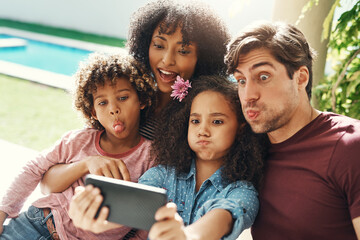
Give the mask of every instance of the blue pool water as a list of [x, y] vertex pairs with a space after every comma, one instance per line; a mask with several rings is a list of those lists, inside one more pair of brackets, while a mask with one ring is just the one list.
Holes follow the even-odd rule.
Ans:
[[79, 62], [87, 58], [91, 51], [68, 47], [55, 44], [32, 40], [20, 37], [4, 34], [0, 34], [0, 39], [9, 38], [16, 38], [23, 39], [27, 41], [27, 45], [24, 47], [20, 47], [0, 48], [0, 60], [6, 61], [23, 65], [66, 75], [70, 76], [74, 74], [78, 67]]

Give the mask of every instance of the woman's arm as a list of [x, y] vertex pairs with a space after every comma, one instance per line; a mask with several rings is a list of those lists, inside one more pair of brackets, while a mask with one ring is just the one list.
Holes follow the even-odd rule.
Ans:
[[44, 174], [43, 178], [40, 183], [41, 190], [43, 194], [48, 194], [54, 192], [61, 192], [65, 190], [73, 184], [77, 180], [83, 176], [88, 173], [129, 181], [130, 181], [130, 175], [128, 170], [125, 164], [121, 159], [117, 159], [103, 156], [89, 156], [81, 161], [73, 163], [65, 164], [57, 164], [52, 167]]

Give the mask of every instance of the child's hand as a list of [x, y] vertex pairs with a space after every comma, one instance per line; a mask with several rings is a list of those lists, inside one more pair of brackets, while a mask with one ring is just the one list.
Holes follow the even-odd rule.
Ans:
[[95, 219], [95, 215], [99, 208], [103, 199], [98, 188], [94, 188], [91, 184], [85, 187], [77, 187], [75, 190], [75, 194], [72, 199], [69, 209], [69, 215], [72, 220], [74, 225], [79, 228], [97, 233], [116, 228], [123, 226], [118, 224], [108, 222], [106, 219], [109, 213], [109, 209], [105, 207], [102, 208], [99, 214], [97, 219]]
[[0, 235], [2, 234], [3, 230], [3, 224], [7, 217], [7, 214], [4, 212], [0, 210]]
[[85, 162], [86, 160], [86, 165], [88, 169], [89, 173], [102, 176], [130, 181], [130, 174], [125, 164], [121, 159], [117, 159], [103, 156], [89, 156], [84, 159]]
[[185, 232], [185, 228], [183, 222], [183, 220], [177, 212], [176, 204], [172, 203], [168, 203], [167, 205], [158, 209], [155, 215], [155, 218], [158, 222], [154, 224], [150, 230], [149, 235], [149, 239], [153, 240], [162, 239], [160, 240], [173, 239], [187, 239]]

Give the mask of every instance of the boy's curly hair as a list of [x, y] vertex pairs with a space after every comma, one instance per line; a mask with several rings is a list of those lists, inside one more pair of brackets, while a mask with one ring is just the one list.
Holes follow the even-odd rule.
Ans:
[[212, 9], [203, 2], [196, 1], [158, 0], [149, 3], [137, 10], [133, 15], [131, 19], [127, 46], [130, 52], [137, 60], [141, 62], [151, 71], [149, 60], [149, 48], [154, 30], [160, 23], [160, 32], [166, 34], [173, 34], [179, 26], [181, 28], [181, 32], [183, 36], [183, 41], [185, 45], [191, 41], [197, 43], [198, 49], [198, 58], [193, 77], [204, 75], [211, 75], [213, 74], [226, 75], [226, 66], [223, 61], [226, 50], [226, 45], [230, 39], [230, 35], [226, 26], [220, 18], [215, 13]]
[[190, 169], [192, 159], [196, 158], [195, 153], [191, 150], [187, 140], [190, 112], [193, 99], [200, 93], [206, 91], [212, 91], [217, 92], [223, 95], [232, 109], [236, 114], [239, 124], [238, 133], [233, 144], [225, 157], [224, 166], [222, 172], [222, 177], [225, 182], [233, 182], [239, 180], [245, 180], [250, 182], [258, 189], [263, 175], [264, 161], [267, 151], [269, 142], [266, 134], [256, 134], [252, 132], [251, 128], [244, 118], [237, 92], [236, 84], [226, 78], [219, 76], [201, 76], [192, 82], [192, 87], [182, 103], [177, 101], [173, 101], [164, 109], [159, 126], [155, 135], [152, 147], [152, 153], [156, 163], [174, 167], [178, 173], [187, 173]]
[[146, 109], [151, 105], [155, 87], [153, 78], [148, 74], [146, 68], [127, 53], [125, 51], [113, 54], [99, 53], [94, 53], [90, 54], [87, 60], [81, 63], [79, 68], [75, 75], [75, 90], [73, 95], [75, 108], [82, 113], [88, 126], [101, 130], [105, 128], [100, 123], [100, 122], [92, 117], [93, 103], [93, 94], [97, 89], [98, 86], [104, 86], [105, 82], [109, 81], [111, 85], [115, 85], [119, 78], [126, 77], [137, 92], [140, 102], [146, 106], [144, 110], [142, 110], [142, 114], [146, 113]]

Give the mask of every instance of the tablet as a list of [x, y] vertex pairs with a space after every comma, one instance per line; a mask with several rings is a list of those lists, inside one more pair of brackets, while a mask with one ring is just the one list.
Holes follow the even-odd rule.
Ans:
[[126, 181], [90, 174], [88, 174], [85, 179], [85, 185], [90, 184], [100, 189], [104, 199], [101, 206], [107, 206], [109, 209], [108, 221], [117, 223], [131, 227], [148, 231], [155, 222], [154, 216], [156, 211], [167, 203], [167, 199], [166, 190], [164, 189], [137, 183]]

